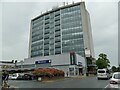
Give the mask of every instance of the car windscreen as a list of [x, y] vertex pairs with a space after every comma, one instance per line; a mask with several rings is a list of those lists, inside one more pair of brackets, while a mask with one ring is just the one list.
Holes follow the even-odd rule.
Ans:
[[100, 70], [100, 71], [97, 72], [99, 73], [105, 73], [105, 71], [104, 70]]
[[120, 79], [120, 74], [114, 74], [114, 78], [116, 79]]
[[17, 75], [15, 74], [11, 75], [14, 77], [17, 77]]

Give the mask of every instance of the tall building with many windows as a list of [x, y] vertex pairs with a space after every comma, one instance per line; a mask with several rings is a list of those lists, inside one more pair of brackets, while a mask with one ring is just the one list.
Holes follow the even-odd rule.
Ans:
[[[91, 28], [90, 21], [90, 17], [85, 7], [85, 3], [84, 2], [80, 2], [78, 3], [74, 3], [69, 5], [65, 5], [61, 7], [58, 7], [44, 13], [39, 16], [32, 19], [31, 21], [29, 45], [29, 57], [24, 59], [25, 60], [17, 63], [16, 64], [17, 68], [11, 68], [8, 70], [19, 71], [17, 72], [24, 71], [32, 71], [37, 68], [56, 68], [64, 71], [65, 72], [65, 76], [76, 76], [85, 74], [89, 72], [90, 71], [97, 70], [93, 68], [94, 64], [93, 65], [94, 52], [93, 45]], [[66, 74], [67, 72], [68, 74], [68, 75]]]
[[46, 12], [35, 18], [31, 20], [30, 36], [29, 45], [29, 58], [31, 58], [41, 56], [45, 56], [56, 55], [65, 53], [74, 52], [84, 57], [86, 56], [89, 57], [91, 56], [94, 57], [94, 52], [93, 45], [91, 28], [90, 21], [90, 17], [88, 11], [86, 10], [85, 3], [83, 2], [78, 2], [80, 3], [75, 3], [52, 9], [52, 10]]

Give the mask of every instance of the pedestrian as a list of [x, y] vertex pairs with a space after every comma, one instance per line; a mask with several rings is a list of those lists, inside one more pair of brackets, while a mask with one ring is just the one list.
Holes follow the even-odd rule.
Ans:
[[3, 71], [2, 74], [2, 86], [4, 84], [5, 76], [5, 71]]
[[2, 86], [5, 87], [9, 87], [8, 83], [9, 73], [7, 71], [3, 71], [2, 76]]
[[8, 81], [9, 77], [9, 73], [7, 71], [5, 74], [5, 81], [9, 82]]
[[66, 74], [68, 78], [68, 70], [66, 73]]

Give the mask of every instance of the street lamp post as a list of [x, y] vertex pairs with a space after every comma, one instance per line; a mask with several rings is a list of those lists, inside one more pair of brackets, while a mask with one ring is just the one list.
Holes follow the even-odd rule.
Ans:
[[86, 64], [85, 68], [86, 70], [86, 76], [88, 76], [88, 71], [87, 62], [86, 53], [86, 49], [88, 48], [85, 48], [84, 51], [85, 60]]
[[21, 60], [21, 72], [23, 68], [23, 60]]

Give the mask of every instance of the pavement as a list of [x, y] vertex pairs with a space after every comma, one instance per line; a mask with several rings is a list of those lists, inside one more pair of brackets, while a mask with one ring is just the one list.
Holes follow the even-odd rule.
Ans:
[[68, 78], [81, 78], [81, 79], [86, 77], [86, 75], [82, 75], [84, 76], [71, 76]]
[[45, 80], [41, 81], [43, 82], [47, 83], [45, 82], [50, 83], [58, 81], [64, 80], [66, 78], [57, 78], [59, 79], [55, 78], [57, 79]]
[[85, 75], [82, 75], [78, 76], [69, 76], [64, 78], [79, 78], [80, 79], [88, 77], [95, 77], [95, 75], [91, 75], [87, 76]]

